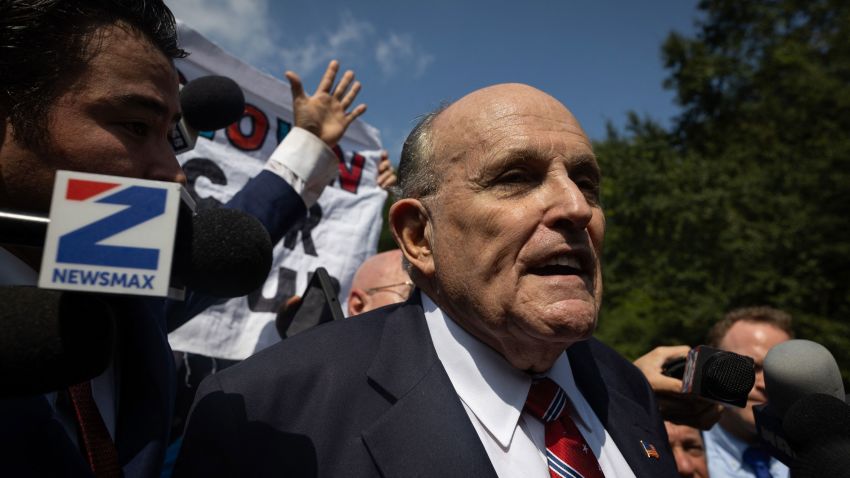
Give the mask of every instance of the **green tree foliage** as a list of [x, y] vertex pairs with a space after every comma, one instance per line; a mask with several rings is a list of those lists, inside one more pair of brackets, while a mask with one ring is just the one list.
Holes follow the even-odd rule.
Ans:
[[793, 313], [799, 335], [822, 343], [836, 355], [846, 376], [850, 378], [850, 230], [847, 216], [850, 211], [850, 4], [844, 0], [705, 0], [698, 5], [702, 13], [694, 39], [673, 32], [662, 45], [663, 56], [670, 74], [664, 85], [674, 90], [683, 112], [669, 132], [649, 119], [630, 116], [624, 135], [610, 127], [608, 138], [595, 146], [606, 177], [603, 194], [608, 222], [604, 257], [606, 293], [599, 334], [630, 357], [640, 355], [656, 344], [703, 342], [707, 328], [729, 309], [740, 306], [770, 304]]

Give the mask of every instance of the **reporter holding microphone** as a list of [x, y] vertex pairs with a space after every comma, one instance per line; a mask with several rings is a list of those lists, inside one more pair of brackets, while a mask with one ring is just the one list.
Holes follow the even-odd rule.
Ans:
[[[55, 174], [59, 169], [163, 181], [186, 182], [168, 139], [180, 112], [177, 75], [172, 60], [186, 54], [178, 47], [173, 15], [161, 1], [114, 0], [110, 1], [13, 0], [0, 5], [0, 110], [3, 114], [0, 149], [0, 209], [47, 213]], [[114, 341], [107, 347], [106, 369], [88, 380], [49, 393], [0, 397], [0, 474], [7, 476], [158, 476], [163, 458], [174, 400], [174, 364], [167, 340], [168, 324], [182, 323], [217, 299], [203, 293], [189, 293], [185, 302], [126, 296], [111, 296], [104, 299], [114, 322]], [[323, 174], [337, 165], [331, 148], [352, 121], [365, 111], [365, 105], [350, 108], [360, 88], [350, 72], [333, 88], [339, 64], [332, 62], [315, 95], [306, 96], [296, 75], [292, 77], [297, 135], [279, 145], [276, 162], [257, 176], [226, 206], [255, 215], [275, 243], [306, 210], [304, 194], [319, 196], [321, 189], [306, 192], [316, 173], [327, 184]], [[0, 234], [0, 287], [33, 286], [42, 250], [4, 243]], [[56, 313], [41, 314], [66, 328], [97, 314], [94, 303], [63, 309], [58, 298]], [[19, 297], [7, 287], [5, 297], [16, 303], [25, 319], [30, 307], [38, 307], [39, 299]], [[290, 171], [287, 166], [297, 159], [313, 166]]]

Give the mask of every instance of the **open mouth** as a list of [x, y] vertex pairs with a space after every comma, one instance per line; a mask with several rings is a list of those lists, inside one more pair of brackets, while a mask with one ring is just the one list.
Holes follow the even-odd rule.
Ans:
[[543, 264], [536, 267], [530, 268], [528, 272], [535, 275], [547, 276], [566, 275], [583, 275], [583, 270], [579, 261], [576, 257], [561, 255], [548, 260]]
[[536, 275], [546, 276], [567, 275], [581, 275], [582, 273], [581, 269], [573, 268], [575, 267], [556, 265], [546, 265], [548, 266], [537, 267], [529, 270], [529, 272]]

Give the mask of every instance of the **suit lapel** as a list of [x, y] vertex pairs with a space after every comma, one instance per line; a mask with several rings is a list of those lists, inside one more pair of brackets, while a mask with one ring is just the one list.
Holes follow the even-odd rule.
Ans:
[[417, 294], [414, 298], [387, 318], [380, 344], [367, 375], [371, 382], [392, 404], [387, 412], [362, 433], [364, 443], [383, 476], [496, 476], [482, 445], [435, 352]]
[[[672, 454], [664, 452], [668, 449], [666, 438], [659, 435], [658, 430], [650, 426], [655, 419], [647, 412], [646, 405], [642, 405], [620, 391], [612, 385], [622, 383], [622, 378], [615, 377], [616, 372], [604, 367], [600, 368], [598, 363], [591, 351], [589, 340], [575, 344], [568, 349], [568, 354], [575, 381], [584, 396], [623, 456], [637, 477], [653, 477], [665, 475], [670, 468], [668, 461], [674, 460]], [[640, 441], [655, 446], [660, 454], [659, 460], [648, 455]]]

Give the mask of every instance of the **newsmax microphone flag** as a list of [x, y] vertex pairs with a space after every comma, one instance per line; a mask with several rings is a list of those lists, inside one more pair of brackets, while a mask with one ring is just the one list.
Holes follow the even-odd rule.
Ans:
[[271, 264], [271, 242], [265, 229], [257, 219], [239, 211], [221, 208], [193, 213], [193, 202], [181, 184], [65, 171], [59, 171], [56, 178], [38, 285], [43, 288], [132, 295], [165, 296], [182, 299], [184, 285], [217, 297], [231, 297], [243, 295], [258, 287], [266, 278]]

